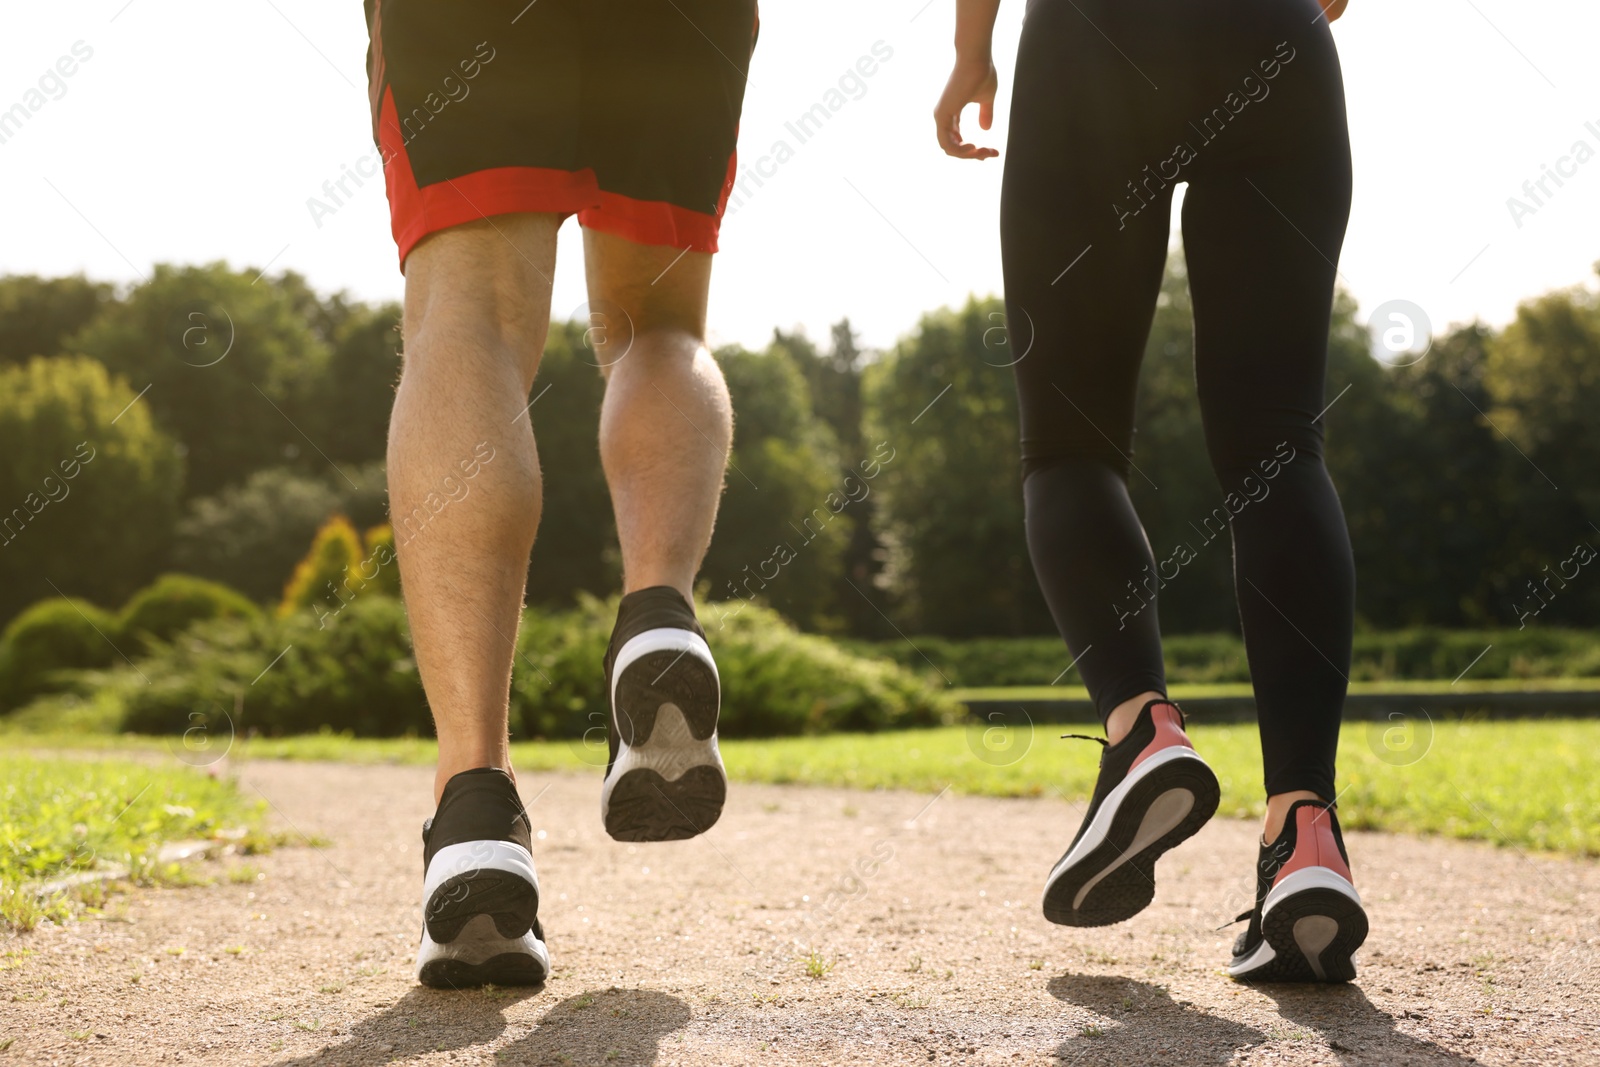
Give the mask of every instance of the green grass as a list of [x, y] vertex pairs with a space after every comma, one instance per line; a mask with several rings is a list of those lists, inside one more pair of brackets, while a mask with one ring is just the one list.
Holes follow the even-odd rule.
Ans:
[[[63, 919], [84, 902], [104, 899], [99, 886], [70, 896], [63, 892], [41, 900], [36, 886], [78, 872], [123, 867], [134, 881], [191, 882], [185, 871], [158, 862], [159, 846], [171, 840], [216, 838], [227, 832], [250, 829], [260, 822], [259, 805], [249, 805], [229, 782], [213, 779], [184, 766], [154, 766], [118, 759], [63, 759], [20, 753], [0, 754], [0, 924], [27, 930], [44, 919]], [[246, 848], [263, 843], [254, 838], [244, 838]]]
[[[1475, 721], [1445, 720], [1433, 723], [1431, 736], [1410, 734], [1387, 723], [1348, 722], [1342, 733], [1339, 754], [1342, 822], [1349, 828], [1435, 834], [1580, 855], [1600, 855], [1600, 720]], [[721, 745], [731, 776], [736, 780], [936, 793], [947, 786], [957, 792], [993, 796], [1061, 796], [1076, 802], [1090, 794], [1097, 767], [1098, 745], [1058, 738], [1064, 732], [1088, 732], [1082, 727], [1040, 724], [1030, 735], [950, 727], [872, 734], [844, 734], [760, 740], [725, 739]], [[358, 740], [327, 734], [236, 742], [235, 757], [426, 765], [435, 760], [435, 743], [425, 739]], [[1224, 783], [1224, 815], [1259, 816], [1262, 807], [1259, 744], [1254, 724], [1195, 725], [1193, 738]], [[522, 742], [513, 745], [513, 761], [524, 772], [599, 771], [594, 753], [568, 742]], [[78, 737], [30, 738], [32, 744], [130, 746], [164, 750], [160, 739]]]
[[[1528, 679], [1463, 680], [1452, 684], [1450, 680], [1399, 680], [1351, 682], [1347, 690], [1354, 695], [1376, 694], [1443, 693], [1462, 695], [1532, 692], [1592, 691], [1600, 688], [1600, 680], [1593, 678], [1548, 678]], [[958, 701], [1013, 701], [1025, 704], [1030, 701], [1089, 700], [1087, 690], [1080, 686], [1064, 685], [990, 686], [951, 689], [951, 695]], [[1169, 696], [1178, 701], [1209, 697], [1248, 698], [1253, 696], [1252, 686], [1247, 682], [1173, 684], [1169, 688]]]

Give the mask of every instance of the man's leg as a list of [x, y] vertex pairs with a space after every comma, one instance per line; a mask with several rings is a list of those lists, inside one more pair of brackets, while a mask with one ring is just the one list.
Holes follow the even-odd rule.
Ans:
[[726, 797], [726, 777], [717, 747], [720, 684], [715, 664], [692, 608], [692, 583], [711, 537], [732, 435], [731, 405], [721, 372], [703, 343], [711, 255], [666, 247], [642, 246], [600, 231], [584, 230], [591, 306], [599, 314], [596, 350], [608, 383], [601, 415], [600, 448], [611, 491], [623, 555], [625, 588], [605, 665], [611, 712], [611, 757], [602, 791], [602, 819], [609, 835], [623, 841], [672, 841], [701, 834], [719, 819]]
[[692, 603], [692, 583], [711, 538], [732, 437], [732, 408], [722, 373], [704, 344], [711, 254], [640, 244], [588, 228], [584, 232], [590, 305], [599, 315], [596, 352], [608, 381], [600, 422], [601, 457], [611, 491], [623, 557], [625, 594], [657, 585], [673, 587]]
[[527, 214], [495, 217], [445, 230], [426, 238], [407, 258], [404, 315], [404, 367], [391, 422], [387, 469], [391, 511], [413, 644], [440, 740], [435, 799], [453, 775], [476, 767], [509, 768], [507, 723], [509, 683], [528, 560], [540, 516], [541, 480], [535, 443], [525, 406], [546, 338], [559, 215]]

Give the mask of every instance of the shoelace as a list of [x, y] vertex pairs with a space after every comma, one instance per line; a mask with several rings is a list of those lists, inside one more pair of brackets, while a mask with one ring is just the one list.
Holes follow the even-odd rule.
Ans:
[[1063, 734], [1060, 739], [1079, 739], [1098, 743], [1103, 747], [1109, 747], [1110, 743], [1106, 739], [1089, 735], [1067, 734]]

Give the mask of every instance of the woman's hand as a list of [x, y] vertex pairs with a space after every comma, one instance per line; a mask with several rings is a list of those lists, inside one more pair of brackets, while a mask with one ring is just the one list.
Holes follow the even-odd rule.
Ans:
[[997, 149], [977, 146], [963, 141], [960, 126], [961, 113], [970, 102], [979, 104], [978, 126], [987, 131], [992, 125], [994, 99], [998, 85], [997, 74], [990, 57], [985, 52], [980, 59], [958, 59], [934, 112], [939, 144], [946, 154], [956, 158], [983, 159], [998, 157]]
[[1336, 20], [1342, 15], [1347, 5], [1347, 0], [1320, 0], [1323, 13], [1329, 22]]

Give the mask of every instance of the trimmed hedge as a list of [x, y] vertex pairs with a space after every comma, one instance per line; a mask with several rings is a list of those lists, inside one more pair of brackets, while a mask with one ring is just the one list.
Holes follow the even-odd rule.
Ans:
[[[1354, 638], [1351, 681], [1452, 680], [1471, 665], [1469, 679], [1496, 679], [1600, 676], [1600, 633], [1588, 630], [1535, 627], [1523, 630], [1457, 630], [1423, 627], [1396, 631], [1359, 631]], [[849, 647], [863, 654], [887, 657], [928, 678], [962, 687], [1046, 685], [1059, 679], [1061, 684], [1082, 685], [1076, 668], [1061, 676], [1071, 658], [1061, 641], [1054, 637], [953, 640], [935, 637], [914, 637], [911, 641], [849, 642]], [[1166, 636], [1163, 643], [1169, 683], [1249, 682], [1250, 676], [1241, 638], [1230, 633]]]

